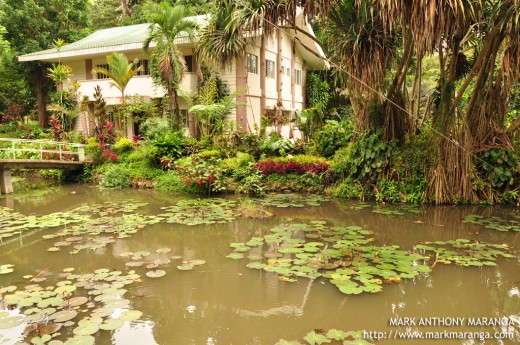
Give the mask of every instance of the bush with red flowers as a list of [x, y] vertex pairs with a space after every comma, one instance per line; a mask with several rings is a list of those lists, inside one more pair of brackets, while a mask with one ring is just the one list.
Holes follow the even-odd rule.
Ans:
[[299, 175], [302, 175], [307, 173], [320, 174], [327, 172], [329, 168], [329, 164], [322, 158], [303, 155], [298, 155], [300, 156], [278, 158], [262, 160], [256, 163], [256, 169], [262, 172], [263, 175], [279, 174], [280, 175], [292, 173]]

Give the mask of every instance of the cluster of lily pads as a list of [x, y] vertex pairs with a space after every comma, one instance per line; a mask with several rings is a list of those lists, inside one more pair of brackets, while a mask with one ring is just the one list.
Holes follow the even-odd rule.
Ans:
[[[146, 276], [150, 278], [160, 278], [167, 273], [163, 270], [153, 270], [161, 266], [166, 266], [170, 264], [172, 260], [178, 260], [183, 257], [176, 255], [168, 256], [172, 249], [166, 247], [157, 249], [154, 254], [148, 251], [126, 252], [120, 254], [120, 257], [129, 258], [131, 261], [126, 262], [125, 266], [134, 267], [139, 267], [144, 266], [151, 271], [146, 272]], [[206, 260], [194, 259], [192, 260], [185, 260], [179, 265], [177, 265], [177, 269], [182, 271], [191, 270], [196, 266], [202, 265], [206, 263]]]
[[288, 194], [270, 194], [262, 198], [254, 199], [263, 206], [277, 207], [278, 208], [297, 207], [320, 206], [321, 202], [329, 201], [329, 198], [323, 196], [317, 195], [310, 195]]
[[236, 220], [234, 208], [236, 206], [236, 202], [232, 200], [227, 200], [220, 198], [213, 198], [211, 199], [187, 200], [179, 201], [175, 206], [162, 207], [160, 208], [167, 212], [159, 215], [159, 216], [164, 218], [167, 223], [175, 223], [193, 226], [194, 225], [204, 225], [218, 223], [224, 223]]
[[[0, 309], [5, 310], [0, 313], [0, 329], [7, 329], [25, 325], [24, 335], [32, 344], [67, 345], [90, 345], [95, 343], [94, 335], [102, 330], [112, 331], [121, 327], [127, 322], [135, 321], [141, 318], [142, 312], [128, 308], [130, 301], [123, 297], [127, 291], [125, 287], [139, 280], [140, 276], [133, 271], [126, 273], [104, 269], [99, 269], [92, 273], [84, 274], [74, 274], [74, 268], [66, 268], [60, 275], [61, 280], [52, 285], [43, 286], [35, 283], [34, 276], [25, 276], [28, 282], [23, 289], [16, 286], [11, 286], [0, 288]], [[73, 334], [65, 340], [63, 334]], [[63, 330], [68, 330], [71, 332], [59, 332]]]
[[[305, 340], [305, 344], [315, 345], [328, 344], [357, 345], [373, 345], [373, 343], [367, 341], [363, 336], [363, 331], [350, 331], [346, 332], [341, 330], [331, 329], [327, 331], [323, 330], [315, 330], [307, 334], [303, 339]], [[300, 342], [295, 340], [290, 341], [281, 339], [274, 345], [304, 345]]]
[[[357, 226], [327, 226], [325, 221], [313, 221], [308, 224], [285, 224], [272, 228], [268, 234], [263, 237], [253, 237], [248, 242], [229, 244], [235, 250], [226, 257], [238, 260], [247, 257], [250, 261], [246, 267], [276, 273], [280, 281], [295, 282], [300, 277], [315, 279], [321, 277], [328, 279], [343, 293], [356, 295], [365, 292], [374, 293], [382, 291], [383, 283], [397, 283], [404, 279], [414, 278], [420, 274], [430, 272], [438, 261], [447, 264], [452, 262], [464, 266], [490, 265], [499, 257], [510, 257], [508, 245], [497, 245], [474, 242], [462, 239], [445, 242], [437, 242], [432, 245], [421, 244], [414, 248], [422, 253], [402, 250], [398, 245], [382, 246], [371, 245], [374, 240], [372, 232]], [[435, 257], [434, 264], [430, 264], [431, 257]], [[447, 248], [441, 245], [452, 247]]]
[[520, 221], [516, 220], [506, 220], [500, 217], [495, 216], [491, 217], [485, 217], [478, 215], [471, 214], [464, 218], [464, 222], [471, 223], [479, 224], [485, 226], [485, 228], [498, 231], [505, 232], [509, 231], [520, 232]]
[[82, 221], [84, 217], [74, 212], [58, 212], [43, 216], [26, 216], [17, 212], [13, 212], [10, 208], [0, 207], [0, 243], [5, 239], [22, 233], [24, 231], [51, 228], [67, 225], [73, 223], [78, 223]]
[[509, 258], [516, 258], [513, 254], [507, 253], [511, 249], [505, 244], [493, 244], [481, 242], [472, 242], [466, 239], [457, 239], [455, 240], [443, 241], [425, 242], [415, 246], [416, 250], [432, 252], [435, 253], [435, 260], [434, 264], [438, 263], [449, 264], [455, 264], [459, 266], [474, 266], [478, 267], [485, 266], [496, 266], [495, 262], [498, 257]]

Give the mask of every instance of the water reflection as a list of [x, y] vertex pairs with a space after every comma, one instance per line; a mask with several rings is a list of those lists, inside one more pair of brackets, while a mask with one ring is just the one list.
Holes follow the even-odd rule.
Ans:
[[112, 337], [112, 345], [158, 345], [154, 337], [154, 328], [155, 324], [151, 321], [138, 321], [130, 323], [125, 323], [125, 325], [115, 331]]
[[[121, 254], [125, 252], [150, 251], [165, 247], [173, 249], [169, 254], [183, 257], [164, 268], [166, 276], [153, 280], [145, 278], [146, 268], [134, 268], [142, 277], [141, 282], [129, 286], [125, 297], [132, 301], [131, 309], [143, 311], [143, 321], [131, 322], [111, 334], [106, 332], [95, 343], [122, 345], [131, 344], [228, 345], [275, 344], [280, 338], [301, 340], [306, 333], [316, 328], [327, 329], [390, 331], [389, 319], [393, 317], [509, 317], [520, 323], [520, 259], [499, 260], [497, 267], [465, 268], [438, 264], [432, 272], [397, 284], [386, 285], [381, 293], [352, 296], [343, 295], [325, 279], [301, 279], [295, 283], [279, 282], [275, 274], [245, 268], [248, 259], [234, 261], [224, 257], [231, 252], [230, 242], [247, 242], [252, 236], [263, 236], [273, 227], [282, 224], [323, 220], [338, 226], [357, 225], [373, 231], [377, 244], [397, 244], [407, 251], [420, 241], [466, 238], [495, 243], [507, 243], [516, 250], [520, 249], [520, 234], [494, 232], [477, 225], [464, 223], [462, 218], [469, 214], [499, 215], [506, 217], [518, 217], [519, 210], [513, 208], [472, 206], [464, 207], [419, 207], [419, 213], [404, 212], [402, 216], [383, 215], [372, 212], [373, 208], [355, 209], [356, 202], [334, 201], [321, 207], [301, 209], [274, 209], [275, 218], [259, 221], [241, 219], [230, 223], [195, 227], [173, 224], [156, 224], [125, 239], [117, 239], [105, 248], [73, 255], [66, 252], [50, 253], [45, 250], [52, 244], [42, 238], [42, 234], [54, 231], [28, 234], [0, 246], [0, 264], [11, 263], [16, 265], [14, 275], [0, 276], [0, 285], [21, 284], [20, 277], [51, 266], [55, 273], [66, 267], [75, 267], [78, 272], [86, 273], [101, 268], [129, 271]], [[43, 214], [106, 201], [123, 201], [131, 199], [150, 203], [141, 213], [160, 213], [160, 207], [174, 204], [179, 197], [147, 191], [103, 191], [75, 186], [46, 199], [13, 199], [12, 208], [25, 214], [36, 212]], [[181, 260], [202, 259], [208, 263], [189, 272], [175, 269]], [[471, 340], [451, 340], [447, 341], [422, 341], [419, 345], [458, 344], [482, 344]], [[520, 343], [520, 328], [513, 325], [514, 340], [486, 341], [486, 345]], [[9, 329], [10, 338], [19, 340], [23, 330]], [[503, 327], [486, 327], [490, 331], [504, 331]], [[380, 342], [386, 344], [402, 344], [395, 340]], [[261, 255], [261, 249], [253, 249], [253, 253]], [[4, 205], [9, 201], [2, 197], [0, 203]], [[462, 327], [455, 330], [471, 330], [471, 327]]]

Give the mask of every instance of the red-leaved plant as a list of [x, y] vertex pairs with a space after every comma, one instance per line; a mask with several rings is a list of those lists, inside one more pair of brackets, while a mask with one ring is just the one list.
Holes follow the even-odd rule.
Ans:
[[272, 159], [268, 159], [264, 161], [257, 162], [255, 166], [257, 170], [261, 171], [263, 175], [280, 174], [294, 173], [300, 175], [307, 173], [319, 174], [327, 172], [329, 168], [329, 164], [320, 162], [306, 163], [300, 163], [295, 161], [283, 162], [276, 162]]

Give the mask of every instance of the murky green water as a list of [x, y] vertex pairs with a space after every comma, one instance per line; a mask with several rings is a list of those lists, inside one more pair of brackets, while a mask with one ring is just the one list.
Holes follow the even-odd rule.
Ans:
[[[246, 268], [247, 259], [232, 260], [225, 257], [232, 251], [228, 244], [232, 242], [246, 242], [253, 236], [262, 236], [275, 226], [295, 222], [304, 223], [319, 219], [338, 226], [356, 225], [374, 231], [374, 237], [379, 245], [397, 244], [407, 251], [419, 242], [462, 238], [509, 245], [517, 256], [520, 251], [520, 233], [489, 230], [480, 225], [463, 223], [464, 216], [471, 214], [494, 215], [517, 220], [520, 215], [518, 208], [496, 207], [420, 207], [420, 214], [403, 211], [404, 215], [383, 215], [372, 212], [373, 208], [355, 209], [356, 202], [334, 200], [317, 207], [295, 208], [272, 208], [273, 218], [262, 220], [238, 219], [229, 223], [192, 226], [162, 223], [150, 225], [128, 238], [119, 239], [98, 250], [84, 250], [72, 255], [67, 250], [47, 252], [56, 240], [42, 238], [59, 230], [51, 229], [11, 237], [0, 244], [0, 264], [15, 264], [14, 272], [0, 276], [0, 287], [12, 285], [24, 286], [29, 284], [23, 275], [36, 275], [44, 269], [47, 280], [42, 286], [63, 280], [57, 276], [64, 268], [73, 267], [76, 273], [89, 273], [101, 268], [126, 272], [133, 269], [141, 276], [139, 281], [128, 286], [124, 297], [131, 301], [129, 308], [143, 311], [140, 321], [127, 322], [116, 331], [101, 331], [95, 334], [96, 344], [138, 345], [243, 344], [274, 344], [281, 338], [303, 342], [303, 338], [309, 331], [325, 329], [358, 330], [385, 332], [387, 337], [396, 336], [396, 331], [483, 332], [512, 332], [512, 339], [482, 341], [469, 339], [417, 340], [384, 339], [378, 344], [520, 344], [520, 259], [498, 259], [496, 267], [461, 267], [439, 264], [432, 271], [396, 284], [385, 284], [383, 291], [376, 294], [344, 295], [325, 278], [313, 280], [302, 278], [295, 283], [280, 282], [274, 273]], [[138, 212], [152, 215], [162, 213], [161, 207], [173, 205], [181, 197], [141, 190], [119, 191], [102, 191], [89, 187], [69, 186], [46, 195], [0, 197], [0, 206], [6, 206], [26, 215], [33, 214], [42, 215], [105, 202], [142, 202], [149, 203]], [[146, 277], [144, 267], [128, 267], [122, 253], [155, 250], [164, 247], [172, 248], [169, 255], [182, 256], [182, 260], [203, 259], [207, 263], [187, 272], [178, 270], [175, 262], [161, 268], [167, 273], [164, 277], [153, 279]], [[24, 337], [23, 326], [0, 330], [0, 344], [28, 343], [35, 333]], [[511, 327], [468, 326], [467, 318], [489, 318], [506, 317], [517, 323]], [[420, 318], [465, 318], [463, 326], [426, 327], [417, 325]], [[416, 318], [414, 326], [389, 326], [390, 318]], [[62, 328], [60, 340], [72, 336], [70, 329]]]

